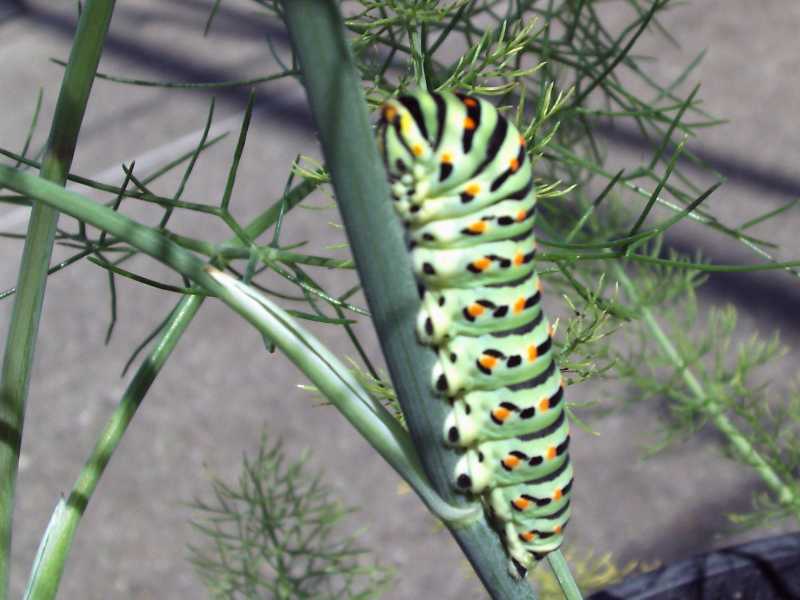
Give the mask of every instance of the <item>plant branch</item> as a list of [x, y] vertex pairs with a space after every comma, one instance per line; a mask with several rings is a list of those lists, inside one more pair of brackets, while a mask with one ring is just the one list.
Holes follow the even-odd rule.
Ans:
[[26, 600], [52, 600], [56, 595], [76, 529], [107, 465], [144, 397], [182, 335], [199, 309], [204, 298], [198, 295], [184, 297], [172, 313], [158, 343], [143, 363], [128, 386], [119, 403], [103, 430], [89, 458], [83, 468], [65, 504], [62, 497], [59, 502], [41, 544], [39, 553], [30, 577]]
[[[58, 212], [43, 203], [33, 202], [18, 278], [0, 379], [0, 420], [3, 442], [0, 446], [0, 600], [7, 599], [15, 488], [30, 376], [44, 297], [48, 269], [56, 231]], [[71, 165], [80, 129], [114, 6], [114, 0], [88, 0], [81, 13], [68, 64], [65, 71], [41, 170], [41, 176], [63, 187]]]
[[[776, 495], [780, 503], [786, 505], [798, 505], [798, 499], [793, 490], [782, 481], [780, 477], [758, 452], [746, 437], [725, 414], [717, 399], [706, 392], [700, 382], [684, 361], [674, 345], [657, 321], [651, 310], [646, 306], [641, 306], [639, 310], [650, 332], [658, 344], [677, 370], [692, 394], [697, 408], [707, 415], [717, 429], [725, 435], [731, 445], [743, 460], [754, 468], [770, 490]], [[641, 304], [637, 289], [620, 264], [615, 262], [611, 264], [614, 274], [634, 305]]]

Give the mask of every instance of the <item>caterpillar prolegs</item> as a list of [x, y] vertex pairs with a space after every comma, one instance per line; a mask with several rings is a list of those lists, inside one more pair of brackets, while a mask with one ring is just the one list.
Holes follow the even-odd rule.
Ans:
[[388, 171], [394, 204], [407, 229], [414, 271], [420, 285], [422, 303], [417, 326], [420, 342], [435, 348], [439, 356], [433, 372], [433, 386], [453, 404], [443, 432], [447, 444], [465, 449], [454, 474], [454, 484], [459, 490], [481, 496], [502, 535], [511, 561], [513, 575], [523, 576], [534, 563], [560, 546], [569, 516], [573, 472], [567, 450], [570, 441], [563, 400], [564, 385], [551, 348], [551, 329], [541, 309], [541, 283], [532, 263], [536, 247], [533, 232], [536, 195], [525, 140], [515, 127], [485, 100], [459, 94], [416, 92], [384, 103], [379, 124], [379, 144]]

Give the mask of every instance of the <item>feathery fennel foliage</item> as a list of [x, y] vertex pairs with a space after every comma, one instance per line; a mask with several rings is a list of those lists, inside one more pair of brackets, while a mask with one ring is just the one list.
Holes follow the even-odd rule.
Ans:
[[369, 551], [359, 547], [353, 536], [342, 536], [340, 522], [353, 512], [339, 504], [320, 474], [309, 473], [307, 453], [288, 462], [281, 443], [269, 444], [265, 436], [254, 458], [244, 458], [242, 472], [235, 484], [228, 484], [216, 477], [212, 480], [213, 500], [196, 500], [192, 505], [197, 514], [193, 522], [194, 527], [214, 543], [190, 548], [192, 561], [213, 598], [241, 599], [260, 598], [337, 600], [343, 598], [376, 598], [390, 581], [390, 572], [379, 565], [363, 564], [363, 556]]
[[[704, 204], [720, 184], [700, 189], [689, 167], [709, 170], [687, 147], [687, 141], [720, 121], [702, 109], [697, 88], [684, 92], [696, 60], [671, 82], [655, 81], [633, 49], [642, 35], [670, 35], [659, 25], [659, 14], [674, 4], [666, 0], [620, 0], [631, 10], [624, 26], [611, 27], [600, 3], [569, 0], [391, 0], [342, 2], [347, 42], [370, 108], [407, 87], [450, 88], [490, 96], [524, 133], [539, 178], [538, 267], [552, 296], [562, 298], [555, 342], [568, 385], [611, 376], [634, 388], [641, 399], [666, 398], [671, 411], [656, 451], [708, 425], [720, 434], [730, 457], [753, 469], [764, 483], [751, 514], [732, 516], [740, 525], [755, 526], [800, 516], [798, 425], [800, 421], [800, 392], [778, 401], [758, 378], [758, 367], [777, 359], [781, 350], [776, 338], [733, 344], [737, 316], [731, 307], [711, 309], [709, 318], [700, 318], [695, 293], [709, 272], [780, 269], [797, 278], [799, 261], [780, 263], [773, 258], [774, 244], [749, 234], [751, 226], [778, 218], [790, 205], [743, 223], [733, 223]], [[145, 176], [133, 164], [124, 166], [125, 183], [113, 187], [67, 172], [66, 178], [105, 194], [104, 208], [79, 207], [75, 197], [53, 195], [0, 170], [1, 202], [53, 207], [79, 218], [77, 225], [62, 219], [54, 242], [73, 251], [72, 257], [49, 267], [49, 275], [86, 259], [107, 272], [109, 286], [108, 338], [113, 335], [117, 312], [116, 282], [119, 276], [175, 294], [175, 304], [132, 354], [127, 367], [146, 354], [106, 431], [73, 489], [87, 501], [152, 381], [207, 295], [222, 293], [200, 274], [202, 261], [233, 274], [282, 305], [292, 317], [342, 328], [364, 368], [335, 376], [372, 402], [397, 410], [397, 394], [387, 376], [372, 364], [351, 324], [369, 312], [351, 299], [360, 287], [350, 259], [306, 253], [301, 245], [285, 245], [280, 237], [298, 220], [297, 209], [313, 191], [336, 179], [329, 165], [344, 157], [326, 156], [326, 164], [307, 168], [298, 161], [286, 178], [286, 192], [250, 224], [239, 223], [233, 209], [238, 165], [245, 148], [254, 96], [250, 97], [222, 198], [186, 198], [185, 189], [203, 152], [224, 137], [210, 135], [215, 110], [213, 99], [198, 147]], [[384, 583], [382, 570], [362, 572], [350, 562], [352, 545], [327, 537], [341, 512], [321, 500], [318, 480], [301, 477], [302, 463], [285, 466], [277, 445], [246, 464], [239, 488], [213, 483], [219, 506], [203, 505], [204, 511], [224, 514], [236, 532], [205, 526], [218, 550], [216, 558], [197, 548], [194, 561], [215, 594], [253, 594], [257, 585], [281, 598], [324, 593], [318, 585], [347, 585], [364, 573], [375, 594]], [[117, 74], [97, 73], [97, 77], [124, 85], [176, 88], [203, 93], [246, 86], [266, 94], [272, 81], [309, 78], [289, 45], [267, 38], [266, 47], [280, 69], [252, 79], [195, 83], [134, 79]], [[753, 255], [752, 264], [720, 265], [669, 248], [669, 229], [686, 220], [733, 240]], [[618, 171], [607, 166], [608, 151], [598, 129], [617, 123], [633, 126], [654, 145], [648, 159]], [[183, 211], [205, 214], [222, 222], [231, 233], [228, 241], [208, 240], [177, 233]], [[43, 583], [54, 593], [81, 510], [56, 515], [71, 528], [56, 552], [45, 553], [33, 573], [59, 572]], [[150, 240], [115, 226], [112, 211], [122, 214], [131, 201], [149, 206], [158, 223]], [[462, 543], [493, 597], [532, 597], [520, 586], [503, 596], [504, 583], [485, 555], [467, 550], [485, 539], [479, 535]], [[172, 281], [158, 281], [137, 273], [133, 259], [143, 252], [159, 258], [181, 274]], [[0, 149], [8, 164], [21, 170], [42, 167], [41, 152], [32, 152], [29, 134], [19, 150]], [[330, 545], [308, 546], [298, 530], [285, 529], [281, 514], [307, 525], [317, 518]], [[584, 590], [604, 585], [627, 570], [589, 568], [575, 570]], [[344, 294], [325, 289], [313, 275], [316, 268], [336, 269], [349, 286]], [[289, 19], [282, 1], [254, 0], [252, 4], [282, 27]], [[156, 192], [161, 176], [181, 168], [181, 181], [171, 193]], [[318, 553], [328, 562], [322, 580], [310, 566]], [[401, 430], [386, 436], [401, 449], [411, 443]], [[221, 2], [214, 3], [204, 32], [212, 30]], [[286, 505], [304, 489], [310, 504]], [[31, 135], [38, 124], [41, 95], [32, 116]], [[406, 455], [410, 471], [419, 471], [416, 456]], [[0, 295], [12, 302], [16, 291], [11, 287]], [[441, 503], [448, 503], [447, 489], [440, 487]], [[351, 241], [366, 232], [347, 231]], [[417, 417], [406, 413], [404, 425]]]

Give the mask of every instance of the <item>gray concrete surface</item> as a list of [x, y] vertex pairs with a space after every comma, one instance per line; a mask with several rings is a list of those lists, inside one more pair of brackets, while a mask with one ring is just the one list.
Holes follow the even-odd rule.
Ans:
[[[194, 540], [185, 503], [208, 492], [208, 474], [235, 477], [242, 453], [256, 449], [263, 427], [294, 453], [311, 448], [313, 459], [344, 503], [362, 507], [348, 525], [363, 528], [362, 541], [399, 572], [389, 600], [416, 598], [481, 598], [485, 595], [454, 544], [412, 495], [398, 493], [399, 479], [333, 409], [319, 406], [296, 386], [303, 377], [280, 356], [265, 354], [262, 342], [240, 319], [216, 303], [207, 302], [147, 398], [87, 510], [66, 571], [60, 597], [95, 599], [203, 598], [207, 594], [186, 559], [186, 543]], [[644, 36], [638, 52], [662, 58], [651, 65], [654, 79], [672, 78], [703, 48], [709, 52], [685, 86], [701, 81], [705, 109], [732, 122], [706, 133], [695, 147], [731, 179], [711, 202], [732, 224], [798, 196], [798, 134], [792, 125], [797, 61], [795, 34], [800, 18], [800, 5], [790, 0], [755, 5], [745, 0], [707, 0], [674, 7], [662, 19], [681, 45], [678, 49], [655, 35]], [[14, 529], [13, 595], [20, 596], [39, 539], [58, 496], [68, 491], [97, 434], [128, 382], [118, 376], [131, 348], [145, 337], [175, 301], [172, 295], [117, 280], [121, 289], [118, 328], [108, 348], [103, 346], [108, 311], [105, 275], [86, 262], [50, 278], [28, 409]], [[765, 530], [721, 539], [716, 534], [727, 529], [726, 511], [746, 511], [759, 482], [749, 473], [721, 457], [717, 437], [705, 429], [689, 441], [645, 463], [639, 459], [643, 445], [651, 441], [666, 407], [654, 401], [593, 421], [598, 438], [576, 430], [572, 448], [578, 474], [570, 545], [614, 553], [619, 559], [672, 560], [706, 549], [771, 533]], [[119, 2], [101, 71], [129, 76], [190, 81], [232, 79], [272, 72], [276, 66], [262, 40], [267, 32], [275, 34], [279, 49], [284, 44], [275, 26], [257, 16], [254, 3], [226, 1], [209, 38], [200, 36], [210, 1], [157, 2]], [[211, 94], [126, 87], [97, 82], [79, 143], [75, 172], [112, 179], [120, 162], [136, 158], [140, 167], [178, 153], [202, 127]], [[47, 59], [67, 56], [74, 18], [74, 2], [28, 2], [29, 13], [0, 23], [0, 146], [20, 149], [39, 88], [44, 90], [43, 124], [50, 120], [61, 70]], [[297, 153], [318, 155], [301, 90], [293, 80], [262, 86], [234, 199], [236, 214], [244, 220], [281, 193], [287, 168]], [[702, 301], [716, 304], [735, 303], [741, 314], [739, 339], [745, 340], [754, 329], [781, 331], [784, 341], [796, 349], [800, 327], [795, 308], [800, 297], [796, 282], [778, 273], [714, 278], [703, 288]], [[238, 125], [232, 120], [244, 107], [246, 91], [218, 91], [215, 120], [235, 133], [202, 158], [184, 198], [213, 204], [222, 191]], [[338, 216], [296, 212], [283, 241], [310, 239], [310, 251], [344, 239], [340, 231], [325, 224]], [[606, 131], [614, 162], [624, 166], [650, 153], [633, 131]], [[798, 257], [796, 210], [760, 233], [782, 244], [781, 258]], [[0, 239], [0, 287], [13, 286], [22, 244]], [[737, 261], [747, 256], [728, 240], [703, 237], [703, 251], [718, 260]], [[631, 394], [610, 384], [572, 387], [569, 396], [577, 401]], [[179, 219], [186, 231], [221, 238], [226, 232], [213, 221], [192, 216]], [[798, 356], [796, 350], [768, 370], [779, 393]], [[25, 211], [1, 206], [0, 230], [23, 231]], [[685, 251], [698, 247], [698, 230], [684, 226], [669, 241]], [[342, 292], [355, 282], [320, 271], [320, 280]], [[315, 329], [333, 348], [352, 353], [345, 340], [319, 328]], [[135, 268], [170, 279], [163, 269], [142, 258]], [[125, 212], [154, 221], [157, 213], [130, 203]], [[169, 195], [178, 183], [178, 175], [162, 180], [155, 189]], [[6, 331], [11, 303], [0, 303], [0, 334]], [[620, 21], [622, 8], [610, 4], [608, 19]]]

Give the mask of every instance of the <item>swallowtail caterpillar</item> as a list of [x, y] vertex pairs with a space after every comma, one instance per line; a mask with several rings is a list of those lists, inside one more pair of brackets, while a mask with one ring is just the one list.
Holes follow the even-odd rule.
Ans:
[[434, 388], [453, 405], [444, 427], [445, 443], [464, 450], [452, 479], [458, 490], [480, 496], [502, 536], [510, 558], [512, 575], [523, 577], [537, 561], [560, 546], [569, 516], [573, 471], [567, 451], [570, 439], [563, 398], [564, 384], [553, 355], [550, 326], [541, 309], [541, 283], [532, 263], [535, 253], [534, 227], [536, 192], [524, 137], [491, 103], [479, 98], [448, 92], [431, 93], [419, 91], [385, 102], [381, 112], [378, 140], [389, 176], [394, 205], [407, 230], [413, 266], [423, 298], [417, 324], [419, 341], [436, 349], [439, 356], [432, 375]]

